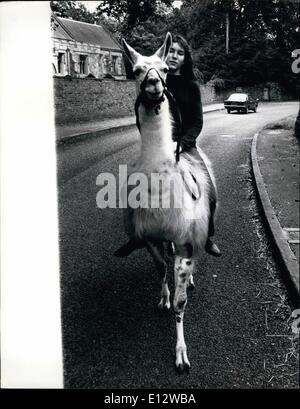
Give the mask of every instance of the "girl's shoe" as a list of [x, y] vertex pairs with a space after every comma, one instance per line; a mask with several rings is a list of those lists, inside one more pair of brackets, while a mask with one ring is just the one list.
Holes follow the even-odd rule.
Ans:
[[212, 255], [216, 257], [220, 257], [221, 256], [221, 252], [216, 244], [212, 242], [213, 241], [209, 238], [208, 237], [205, 247], [205, 249], [207, 253]]

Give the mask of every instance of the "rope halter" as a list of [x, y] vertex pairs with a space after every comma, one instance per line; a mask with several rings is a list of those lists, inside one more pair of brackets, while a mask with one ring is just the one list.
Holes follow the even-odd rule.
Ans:
[[[146, 107], [150, 108], [154, 108], [156, 115], [158, 115], [160, 110], [160, 106], [163, 101], [165, 100], [164, 95], [164, 94], [166, 87], [166, 83], [159, 73], [156, 68], [152, 67], [147, 71], [147, 72], [141, 84], [140, 85], [140, 92], [139, 96], [140, 100], [140, 104], [142, 102]], [[161, 82], [163, 87], [163, 91], [161, 97], [157, 100], [152, 100], [148, 98], [145, 90], [149, 74], [153, 69], [157, 74]]]
[[[176, 118], [181, 128], [182, 125], [182, 121], [180, 112], [177, 106], [176, 101], [172, 94], [167, 89], [165, 80], [160, 75], [156, 68], [151, 67], [147, 72], [143, 80], [140, 85], [140, 92], [138, 96], [135, 104], [136, 124], [139, 131], [140, 131], [140, 126], [138, 109], [141, 102], [145, 107], [150, 108], [154, 108], [155, 114], [159, 115], [161, 103], [165, 101], [165, 97], [168, 99], [169, 103], [173, 106], [173, 110], [177, 118]], [[150, 70], [155, 70], [163, 86], [163, 91], [161, 97], [157, 100], [153, 100], [149, 99], [145, 90], [148, 77]], [[176, 162], [179, 162], [180, 156], [180, 140], [178, 140], [176, 150]]]

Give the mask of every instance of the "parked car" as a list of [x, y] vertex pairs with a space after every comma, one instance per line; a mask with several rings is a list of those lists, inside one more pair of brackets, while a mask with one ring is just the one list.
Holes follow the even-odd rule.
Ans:
[[224, 101], [224, 105], [227, 110], [228, 114], [235, 110], [239, 112], [242, 112], [247, 114], [249, 110], [254, 110], [252, 111], [256, 112], [258, 104], [259, 99], [254, 99], [251, 95], [244, 93], [235, 93], [230, 95], [228, 99]]

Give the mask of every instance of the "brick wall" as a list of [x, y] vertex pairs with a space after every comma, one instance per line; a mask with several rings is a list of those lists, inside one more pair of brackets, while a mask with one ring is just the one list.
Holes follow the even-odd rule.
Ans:
[[[56, 123], [62, 125], [83, 122], [134, 115], [134, 105], [136, 97], [136, 86], [134, 81], [128, 80], [123, 80], [105, 79], [101, 80], [92, 78], [82, 78], [54, 77], [55, 111], [55, 115]], [[220, 102], [227, 98], [234, 91], [230, 90], [222, 92], [216, 92], [215, 87], [210, 85], [200, 85], [203, 105]]]
[[200, 85], [200, 89], [201, 93], [202, 104], [205, 105], [212, 103], [216, 100], [216, 96], [215, 87], [213, 86], [204, 85]]
[[231, 93], [236, 92], [233, 90], [225, 90], [219, 91], [212, 85], [200, 85], [202, 104], [205, 105], [216, 103], [221, 103], [230, 96]]
[[258, 84], [253, 86], [245, 87], [238, 87], [236, 92], [243, 92], [251, 94], [254, 98], [258, 98], [262, 101], [279, 101], [294, 100], [295, 96], [291, 95], [286, 89], [282, 88], [278, 83], [269, 82], [265, 84]]
[[92, 120], [100, 120], [106, 118], [111, 118], [128, 116], [134, 114], [134, 104], [136, 97], [136, 87], [134, 81], [128, 81], [109, 79], [100, 80], [91, 78], [80, 79], [76, 78], [54, 77], [55, 113], [55, 119], [57, 124], [64, 124], [84, 122]]

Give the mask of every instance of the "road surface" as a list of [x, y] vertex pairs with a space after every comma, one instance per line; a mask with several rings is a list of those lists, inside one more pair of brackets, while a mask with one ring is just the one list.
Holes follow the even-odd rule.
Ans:
[[[298, 112], [297, 102], [278, 103], [260, 104], [257, 113], [238, 114], [221, 111], [205, 114], [204, 127], [198, 143], [212, 161], [217, 182], [220, 204], [217, 221], [215, 239], [223, 254], [220, 260], [205, 254], [199, 258], [194, 279], [196, 287], [188, 296], [185, 318], [185, 335], [191, 367], [189, 374], [178, 375], [174, 369], [176, 338], [175, 319], [172, 311], [163, 313], [157, 309], [160, 289], [159, 279], [151, 258], [145, 250], [139, 250], [125, 259], [114, 258], [112, 254], [126, 239], [122, 225], [122, 209], [99, 209], [96, 205], [97, 186], [96, 179], [101, 172], [111, 172], [117, 176], [119, 164], [127, 164], [137, 156], [139, 147], [137, 130], [124, 131], [64, 146], [58, 147], [58, 170], [62, 303], [65, 382], [65, 388], [137, 388], [197, 388], [298, 388], [298, 368], [293, 351], [290, 329], [287, 324], [290, 311], [287, 294], [281, 282], [280, 271], [274, 261], [261, 221], [250, 169], [250, 152], [252, 137], [264, 124]], [[171, 294], [173, 294], [173, 272], [170, 264], [169, 273]]]

